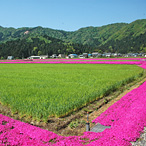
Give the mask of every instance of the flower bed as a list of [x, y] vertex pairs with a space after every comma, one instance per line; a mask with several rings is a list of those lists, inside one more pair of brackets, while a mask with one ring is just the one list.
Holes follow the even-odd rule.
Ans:
[[118, 60], [129, 60], [130, 61], [135, 60], [136, 61], [137, 60], [142, 61], [140, 60], [145, 60], [146, 58], [80, 58], [66, 59], [65, 58], [61, 59], [57, 58], [58, 59], [54, 58], [56, 59], [23, 59], [9, 60], [0, 60], [2, 62], [12, 62], [27, 61], [64, 61], [62, 60], [67, 61], [81, 60], [85, 61], [90, 60], [109, 60], [107, 61], [113, 60], [117, 61]]
[[2, 64], [27, 64], [29, 63], [34, 64], [38, 64], [36, 63], [41, 64], [119, 64], [134, 65], [139, 65], [142, 63], [138, 61], [13, 61], [11, 62], [0, 62]]
[[10, 64], [18, 63], [22, 64], [31, 63], [36, 63], [43, 64], [41, 63], [48, 64], [46, 63], [51, 64], [124, 64], [128, 65], [126, 64], [135, 65], [140, 65], [144, 63], [145, 62], [145, 58], [84, 58], [78, 59], [80, 58], [76, 58], [74, 59], [33, 59], [29, 60], [31, 59], [27, 59], [21, 60], [22, 59], [12, 60], [0, 60], [0, 63], [7, 64], [7, 63]]
[[2, 115], [0, 115], [0, 144], [4, 146], [5, 145], [33, 145], [38, 146], [42, 145], [65, 146], [74, 146], [78, 145], [79, 146], [85, 145], [96, 146], [94, 145], [103, 146], [116, 146], [120, 145], [125, 146], [129, 146], [131, 145], [130, 141], [134, 141], [141, 136], [140, 135], [140, 134], [143, 130], [146, 125], [146, 82], [139, 87], [133, 90], [124, 96], [118, 101], [114, 104], [98, 117], [94, 120], [92, 122], [98, 123], [98, 122], [104, 125], [109, 125], [112, 127], [109, 129], [107, 129], [100, 133], [89, 132], [85, 132], [83, 136], [68, 136], [70, 137], [59, 136], [56, 134], [52, 132], [45, 130], [39, 128], [10, 118]]
[[146, 62], [143, 63], [139, 66], [142, 67], [144, 69], [146, 69]]
[[126, 141], [135, 141], [140, 135], [140, 134], [146, 125], [146, 108], [145, 110], [146, 104], [146, 82], [138, 88], [133, 90], [124, 96], [117, 102], [114, 104], [107, 110], [94, 120], [92, 122], [98, 123], [98, 122], [104, 125], [111, 125], [111, 129], [107, 130], [110, 135], [111, 133], [114, 137], [118, 137], [119, 139], [123, 139]]

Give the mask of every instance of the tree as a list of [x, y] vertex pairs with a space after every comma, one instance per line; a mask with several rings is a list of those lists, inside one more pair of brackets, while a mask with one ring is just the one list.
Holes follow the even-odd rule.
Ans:
[[67, 46], [66, 53], [67, 51], [67, 55], [70, 54], [75, 53], [75, 48], [74, 50], [73, 46]]
[[146, 53], [146, 47], [143, 47], [143, 52]]
[[42, 51], [38, 51], [38, 56], [42, 55]]
[[98, 53], [103, 54], [103, 51], [101, 50], [99, 50]]
[[1, 60], [3, 60], [5, 58], [1, 56]]
[[38, 47], [34, 47], [32, 51], [33, 55], [37, 55], [38, 51]]

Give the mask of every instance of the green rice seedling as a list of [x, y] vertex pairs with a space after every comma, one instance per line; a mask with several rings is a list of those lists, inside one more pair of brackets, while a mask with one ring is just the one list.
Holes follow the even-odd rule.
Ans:
[[47, 121], [48, 117], [62, 117], [81, 108], [85, 106], [89, 103], [105, 96], [116, 90], [121, 86], [134, 80], [143, 74], [143, 69], [135, 65], [126, 65], [86, 64], [0, 64], [0, 103], [10, 107], [13, 113], [18, 112], [21, 116], [26, 115], [31, 117], [35, 120], [42, 120]]

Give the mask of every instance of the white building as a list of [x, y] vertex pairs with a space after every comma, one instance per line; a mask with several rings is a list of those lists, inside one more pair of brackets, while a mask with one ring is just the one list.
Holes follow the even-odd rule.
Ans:
[[28, 59], [41, 59], [41, 57], [39, 56], [32, 56], [28, 57]]
[[40, 59], [47, 59], [48, 57], [48, 55], [40, 55]]

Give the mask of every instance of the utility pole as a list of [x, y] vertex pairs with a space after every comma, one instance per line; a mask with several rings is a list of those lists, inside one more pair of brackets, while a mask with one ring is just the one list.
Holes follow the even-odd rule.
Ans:
[[89, 118], [89, 112], [87, 112], [87, 120], [86, 127], [86, 131], [90, 131], [90, 127]]

